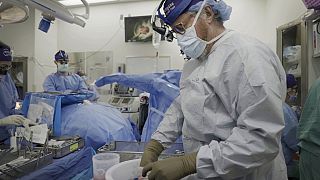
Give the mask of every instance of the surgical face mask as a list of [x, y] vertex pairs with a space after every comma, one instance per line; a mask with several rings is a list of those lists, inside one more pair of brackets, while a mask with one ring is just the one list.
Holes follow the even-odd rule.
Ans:
[[289, 102], [295, 102], [297, 98], [297, 96], [295, 95], [290, 95], [288, 99]]
[[0, 70], [0, 75], [6, 75], [8, 71], [4, 70]]
[[194, 58], [198, 58], [204, 54], [206, 46], [209, 44], [213, 43], [222, 37], [225, 33], [225, 32], [216, 37], [208, 42], [208, 41], [203, 40], [197, 36], [195, 25], [197, 21], [198, 20], [202, 10], [204, 7], [206, 3], [206, 0], [204, 0], [201, 7], [198, 12], [194, 20], [192, 25], [188, 28], [186, 30], [184, 34], [183, 35], [179, 34], [177, 34], [177, 38], [178, 44], [183, 52], [189, 57]]
[[297, 96], [298, 94], [296, 89], [288, 88], [287, 93], [288, 99], [287, 100], [292, 103], [293, 103], [297, 100]]
[[68, 70], [68, 64], [58, 64], [57, 67], [58, 72], [67, 72]]

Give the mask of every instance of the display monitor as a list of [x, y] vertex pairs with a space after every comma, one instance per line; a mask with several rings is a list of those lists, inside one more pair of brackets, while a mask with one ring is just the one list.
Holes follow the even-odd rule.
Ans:
[[[129, 17], [125, 17], [124, 21], [125, 23], [125, 42], [152, 42], [153, 31], [151, 21], [151, 17], [150, 15], [148, 16], [141, 16]], [[164, 40], [164, 37], [162, 37], [161, 40]]]

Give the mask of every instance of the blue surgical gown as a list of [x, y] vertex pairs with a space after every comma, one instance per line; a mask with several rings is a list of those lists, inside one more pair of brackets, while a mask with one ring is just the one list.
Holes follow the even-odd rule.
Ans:
[[295, 152], [296, 153], [298, 150], [298, 141], [297, 136], [298, 120], [296, 114], [293, 110], [289, 105], [284, 103], [283, 106], [284, 117], [285, 123], [285, 127], [282, 133], [282, 136], [281, 141], [284, 155], [286, 164], [288, 165], [292, 162], [292, 158]]
[[84, 81], [81, 77], [76, 74], [62, 75], [61, 73], [57, 72], [58, 73], [53, 73], [48, 76], [47, 77], [44, 82], [43, 85], [43, 87], [44, 91], [49, 92], [54, 92], [58, 91], [59, 92], [63, 92], [68, 90], [73, 91], [84, 91], [88, 90], [88, 89]]
[[[8, 74], [6, 75], [0, 75], [0, 119], [10, 115], [14, 114], [14, 109], [17, 101], [19, 97], [18, 98], [18, 93], [14, 83], [10, 75]], [[6, 127], [0, 127], [0, 141], [1, 141], [9, 137], [8, 131], [7, 131]]]
[[43, 88], [45, 92], [60, 92], [64, 93], [70, 91], [70, 92], [74, 91], [78, 91], [84, 93], [89, 92], [95, 94], [88, 100], [95, 100], [99, 97], [97, 92], [88, 90], [88, 88], [84, 80], [80, 76], [76, 74], [62, 75], [62, 74], [58, 72], [48, 75], [43, 84]]

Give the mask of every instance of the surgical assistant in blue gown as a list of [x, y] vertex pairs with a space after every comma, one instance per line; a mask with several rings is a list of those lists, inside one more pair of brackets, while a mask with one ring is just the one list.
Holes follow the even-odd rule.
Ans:
[[44, 91], [49, 92], [56, 92], [56, 91], [60, 92], [64, 92], [68, 90], [70, 90], [70, 92], [74, 91], [78, 91], [82, 92], [83, 91], [87, 91], [88, 89], [84, 81], [79, 75], [75, 74], [71, 74], [65, 75], [60, 72], [56, 72], [49, 75], [45, 80], [43, 84], [43, 87]]
[[54, 61], [57, 66], [57, 72], [53, 73], [46, 77], [46, 78], [43, 84], [43, 88], [45, 92], [59, 92], [64, 93], [79, 92], [86, 93], [84, 92], [89, 92], [94, 93], [94, 96], [89, 100], [96, 100], [98, 96], [97, 93], [89, 90], [84, 80], [78, 75], [74, 73], [70, 73], [68, 65], [69, 65], [69, 60], [68, 55], [65, 51], [61, 50], [55, 54], [55, 61]]
[[[16, 102], [18, 99], [18, 95], [17, 90], [13, 81], [11, 77], [7, 72], [10, 68], [12, 59], [11, 54], [10, 48], [4, 44], [0, 42], [0, 119], [15, 114], [15, 109]], [[8, 138], [9, 134], [7, 128], [9, 127], [0, 127], [0, 141], [2, 141]]]
[[296, 114], [293, 110], [288, 104], [284, 103], [283, 105], [283, 109], [285, 122], [285, 127], [282, 133], [282, 136], [281, 141], [284, 155], [286, 164], [288, 165], [291, 164], [293, 155], [298, 151], [298, 141], [297, 136], [298, 120]]
[[[14, 109], [16, 104], [16, 102], [18, 99], [18, 94], [15, 85], [12, 80], [9, 74], [5, 74], [7, 75], [0, 75], [0, 119], [10, 115], [13, 115], [15, 111]], [[0, 127], [0, 141], [4, 140], [10, 137], [7, 129], [7, 127]]]

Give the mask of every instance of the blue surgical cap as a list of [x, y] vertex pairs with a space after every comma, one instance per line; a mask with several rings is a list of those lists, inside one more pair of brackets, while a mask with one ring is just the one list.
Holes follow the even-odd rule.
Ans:
[[[163, 16], [159, 15], [162, 20], [169, 25], [171, 25], [175, 22], [178, 17], [184, 13], [189, 11], [196, 12], [200, 9], [203, 2], [203, 0], [168, 0], [164, 3], [163, 7], [166, 17], [161, 17]], [[206, 3], [210, 5], [211, 5], [212, 9], [220, 14], [221, 20], [224, 21], [228, 20], [230, 16], [232, 9], [231, 7], [226, 4], [223, 0], [217, 1], [219, 0], [207, 0]]]
[[12, 55], [11, 50], [9, 46], [1, 42], [0, 43], [0, 61], [12, 61]]
[[68, 55], [65, 51], [61, 50], [59, 50], [55, 55], [55, 59], [56, 61], [60, 60], [64, 60], [68, 61], [69, 59], [68, 60]]
[[[209, 4], [212, 8], [212, 10], [217, 12], [222, 21], [226, 21], [230, 19], [230, 16], [232, 11], [232, 7], [227, 5], [223, 0], [218, 1], [216, 0], [207, 0], [206, 3], [207, 4]], [[204, 1], [201, 1], [191, 6], [188, 10], [188, 11], [193, 12], [198, 12], [200, 9], [203, 2]]]
[[180, 15], [184, 13], [193, 5], [201, 1], [202, 0], [166, 0], [163, 6], [163, 10], [165, 13], [166, 17], [162, 18], [162, 20], [166, 23], [170, 25], [172, 25]]

